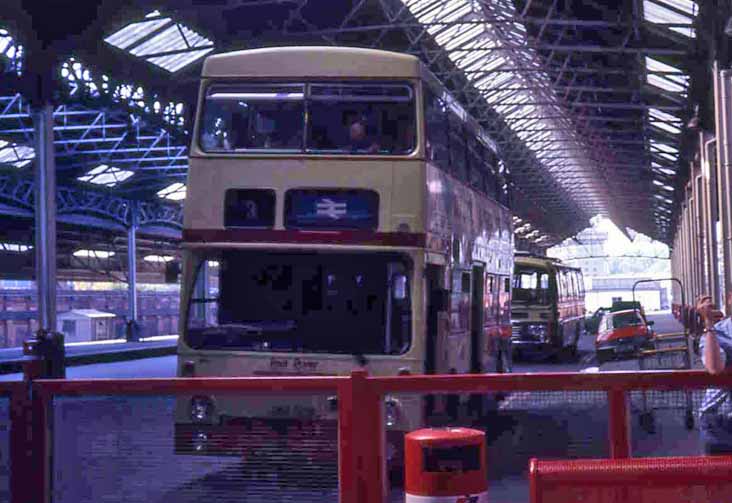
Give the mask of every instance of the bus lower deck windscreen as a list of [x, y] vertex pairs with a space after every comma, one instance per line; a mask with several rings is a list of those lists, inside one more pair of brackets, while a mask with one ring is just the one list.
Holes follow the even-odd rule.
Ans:
[[[192, 292], [187, 321], [186, 343], [195, 349], [235, 349], [247, 351], [304, 352], [347, 354], [402, 354], [410, 347], [411, 315], [408, 259], [398, 254], [380, 253], [274, 253], [258, 251], [222, 250], [215, 253], [198, 256], [199, 263], [195, 280], [188, 286]], [[204, 290], [200, 286], [202, 282], [210, 286]]]

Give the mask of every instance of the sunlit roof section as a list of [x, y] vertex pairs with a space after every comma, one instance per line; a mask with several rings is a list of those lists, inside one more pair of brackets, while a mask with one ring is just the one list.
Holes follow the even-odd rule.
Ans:
[[[491, 2], [475, 2], [471, 0], [403, 0], [404, 5], [443, 49], [453, 64], [461, 70], [488, 105], [505, 119], [508, 126], [544, 169], [570, 193], [577, 193], [579, 200], [588, 201], [588, 206], [594, 212], [602, 210], [594, 204], [601, 199], [593, 187], [576, 183], [578, 173], [590, 169], [593, 164], [589, 153], [572, 128], [568, 110], [561, 106], [540, 58], [532, 47], [520, 14], [511, 0], [495, 0]], [[566, 152], [565, 162], [558, 165], [555, 161], [559, 147]], [[475, 23], [487, 17], [497, 21], [487, 23]], [[537, 71], [525, 72], [525, 68], [532, 68]], [[537, 128], [547, 132], [537, 134]]]
[[80, 258], [87, 258], [106, 259], [110, 258], [115, 255], [115, 252], [103, 250], [85, 249], [80, 249], [73, 252], [73, 256]]
[[698, 13], [698, 6], [695, 1], [687, 0], [643, 0], [643, 8], [644, 20], [662, 26], [666, 24], [668, 29], [690, 38], [694, 38], [695, 34], [693, 23], [695, 17]]
[[10, 33], [6, 29], [0, 28], [0, 58], [4, 59], [8, 62], [7, 71], [19, 75], [22, 73], [22, 64], [24, 51], [23, 46], [17, 43]]
[[2, 140], [0, 140], [0, 165], [7, 164], [11, 165], [17, 168], [22, 168], [31, 163], [35, 156], [34, 148], [22, 145], [19, 145]]
[[215, 48], [213, 42], [189, 27], [175, 21], [155, 11], [146, 16], [144, 20], [132, 23], [105, 38], [105, 42], [166, 70], [173, 73], [201, 58]]
[[676, 93], [685, 93], [688, 87], [689, 79], [688, 75], [684, 74], [680, 69], [650, 57], [645, 57], [647, 71], [646, 75], [648, 84], [658, 87], [664, 90]]
[[146, 255], [143, 259], [144, 261], [152, 263], [166, 263], [171, 261], [175, 258], [170, 255], [156, 255], [152, 254], [150, 255]]
[[18, 243], [8, 242], [0, 242], [0, 251], [4, 252], [15, 253], [24, 253], [32, 249], [32, 247], [28, 245]]
[[672, 134], [677, 134], [681, 133], [681, 119], [673, 115], [656, 108], [649, 108], [648, 112], [649, 116], [649, 124], [666, 132]]
[[78, 177], [78, 180], [102, 186], [113, 187], [134, 175], [134, 172], [112, 167], [105, 164], [102, 164], [89, 171], [86, 175]]
[[186, 188], [185, 184], [178, 182], [172, 184], [157, 192], [157, 195], [161, 198], [177, 201], [185, 199], [186, 195]]

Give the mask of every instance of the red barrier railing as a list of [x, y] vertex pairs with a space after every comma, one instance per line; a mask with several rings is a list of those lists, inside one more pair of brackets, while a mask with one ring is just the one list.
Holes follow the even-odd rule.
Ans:
[[[32, 384], [33, 405], [32, 409], [33, 431], [30, 448], [37, 456], [34, 461], [37, 477], [33, 484], [25, 484], [36, 491], [32, 498], [20, 499], [21, 493], [13, 492], [13, 503], [32, 501], [47, 503], [50, 497], [50, 473], [48, 466], [50, 438], [49, 408], [55, 396], [188, 394], [192, 392], [235, 393], [256, 391], [279, 392], [337, 392], [339, 409], [338, 422], [339, 492], [341, 503], [384, 503], [386, 499], [383, 406], [383, 396], [392, 393], [481, 393], [493, 391], [513, 392], [522, 391], [604, 391], [608, 397], [610, 454], [616, 458], [627, 458], [630, 454], [630, 436], [628, 391], [649, 389], [667, 391], [732, 387], [732, 373], [714, 376], [698, 371], [612, 372], [592, 374], [578, 373], [508, 374], [369, 377], [365, 372], [359, 371], [347, 377], [279, 377], [65, 380], [39, 380]], [[19, 382], [6, 388], [11, 396], [22, 395], [25, 391]], [[29, 416], [20, 414], [12, 428], [26, 429]], [[13, 468], [12, 477], [17, 478], [18, 471]], [[13, 464], [24, 461], [13, 458]], [[19, 456], [20, 448], [13, 454]], [[19, 397], [18, 404], [24, 403]]]
[[696, 503], [718, 503], [732, 500], [732, 456], [691, 457], [567, 460], [555, 461], [531, 460], [529, 472], [530, 492], [530, 503], [567, 503], [576, 502], [591, 503], [622, 502], [631, 501], [638, 503], [663, 501], [669, 503], [679, 503], [692, 501]]

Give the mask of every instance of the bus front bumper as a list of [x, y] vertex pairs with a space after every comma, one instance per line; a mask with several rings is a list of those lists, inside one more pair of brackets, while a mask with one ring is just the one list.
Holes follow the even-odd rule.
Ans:
[[[338, 454], [338, 421], [326, 419], [322, 420], [302, 421], [294, 419], [252, 418], [236, 418], [217, 424], [175, 423], [175, 454], [180, 455], [205, 456], [231, 456], [260, 459], [268, 464], [296, 465], [305, 464], [337, 464]], [[403, 458], [404, 436], [406, 432], [386, 429], [386, 438], [385, 455], [388, 461], [398, 463]]]

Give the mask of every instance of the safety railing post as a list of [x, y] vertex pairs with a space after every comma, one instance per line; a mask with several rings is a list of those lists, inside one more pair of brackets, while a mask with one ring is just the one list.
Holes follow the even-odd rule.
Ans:
[[608, 389], [609, 428], [610, 458], [626, 458], [630, 457], [631, 450], [630, 433], [630, 420], [627, 394], [626, 390], [618, 388]]
[[383, 423], [383, 414], [382, 397], [369, 386], [366, 371], [354, 371], [349, 382], [339, 388], [339, 412], [340, 452], [342, 457], [340, 461], [341, 503], [384, 503], [386, 497], [384, 447], [385, 443]]
[[29, 485], [33, 494], [30, 500], [34, 503], [51, 503], [51, 475], [52, 465], [51, 432], [52, 428], [51, 401], [51, 395], [47, 394], [41, 384], [35, 383], [32, 386], [31, 422], [32, 468], [26, 480], [31, 480]]
[[31, 443], [30, 428], [30, 402], [27, 387], [21, 383], [17, 383], [10, 397], [10, 467], [10, 485], [11, 503], [26, 503], [33, 500], [33, 495], [29, 493], [32, 489], [27, 483], [25, 476], [31, 472], [33, 466], [31, 456], [33, 451]]
[[356, 475], [354, 462], [355, 458], [353, 440], [354, 436], [353, 421], [353, 377], [339, 384], [337, 395], [338, 411], [338, 454], [339, 472], [338, 479], [339, 485], [339, 503], [356, 503], [355, 486]]

